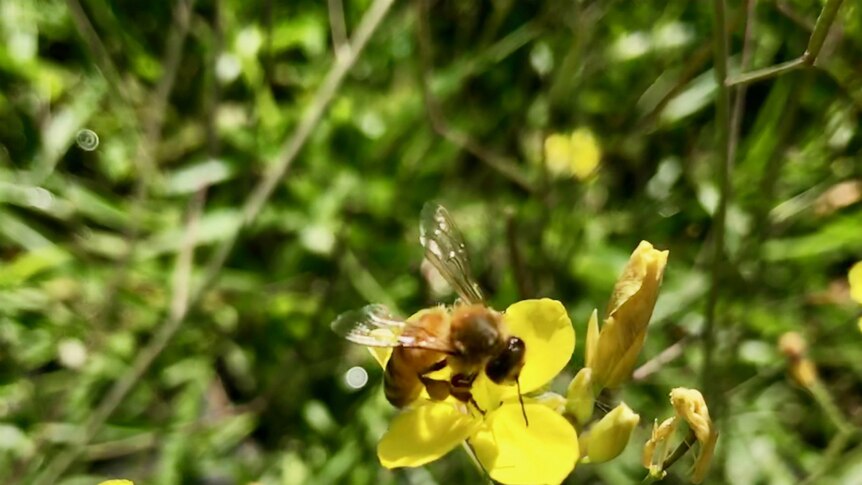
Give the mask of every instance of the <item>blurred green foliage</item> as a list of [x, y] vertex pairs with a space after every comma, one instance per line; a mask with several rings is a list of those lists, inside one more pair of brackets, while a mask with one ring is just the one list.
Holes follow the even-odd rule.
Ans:
[[[452, 296], [435, 296], [421, 273], [417, 218], [423, 202], [437, 200], [448, 206], [469, 240], [476, 276], [497, 309], [529, 296], [555, 297], [567, 305], [581, 340], [591, 309], [605, 305], [617, 273], [641, 238], [670, 251], [670, 261], [642, 361], [681, 341], [681, 354], [620, 396], [641, 415], [643, 426], [622, 458], [601, 467], [578, 466], [571, 483], [631, 483], [645, 476], [638, 457], [652, 420], [670, 415], [667, 392], [675, 386], [701, 387], [702, 333], [718, 185], [712, 48], [713, 20], [710, 2], [517, 1], [396, 3], [384, 18], [302, 151], [254, 223], [244, 228], [216, 282], [190, 311], [181, 328], [90, 443], [79, 443], [82, 425], [147, 344], [183, 289], [200, 281], [215, 248], [233, 236], [245, 201], [307, 109], [337, 55], [346, 56], [341, 21], [350, 35], [372, 2], [189, 0], [166, 2], [4, 0], [0, 5], [0, 393], [0, 482], [27, 483], [63, 448], [81, 451], [61, 483], [82, 484], [115, 475], [146, 483], [475, 483], [479, 477], [465, 454], [457, 452], [425, 468], [390, 472], [377, 464], [375, 445], [394, 412], [381, 394], [381, 372], [363, 349], [344, 343], [328, 329], [335, 315], [370, 301], [387, 303], [407, 314]], [[809, 394], [789, 381], [774, 342], [787, 330], [806, 335], [827, 389], [852, 425], [862, 427], [862, 348], [846, 286], [846, 270], [862, 256], [862, 176], [860, 118], [862, 107], [862, 14], [856, 2], [845, 2], [817, 66], [749, 86], [743, 104], [719, 291], [714, 408], [722, 434], [710, 483], [795, 483], [816, 472], [818, 483], [862, 483], [862, 451], [858, 434], [830, 448], [836, 429]], [[820, 5], [798, 0], [756, 2], [749, 67], [765, 67], [803, 53]], [[591, 180], [552, 179], [541, 169], [544, 137], [578, 128], [595, 132], [603, 153], [599, 170]], [[731, 72], [740, 72], [746, 5], [729, 1]], [[191, 284], [174, 275], [190, 237], [195, 238]], [[345, 385], [345, 372], [356, 365], [367, 369], [371, 382], [359, 391]], [[669, 483], [684, 480], [690, 460], [674, 467]], [[570, 378], [583, 362], [581, 341], [566, 376]], [[99, 146], [88, 146], [83, 130], [93, 130]]]

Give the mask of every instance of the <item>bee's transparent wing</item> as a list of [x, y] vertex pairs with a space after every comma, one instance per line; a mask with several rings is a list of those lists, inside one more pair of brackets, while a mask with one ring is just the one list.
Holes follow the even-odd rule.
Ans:
[[362, 308], [347, 312], [339, 316], [331, 325], [334, 332], [352, 342], [371, 347], [402, 347], [419, 348], [446, 353], [453, 353], [448, 340], [440, 337], [419, 325], [415, 325], [393, 315], [385, 305], [377, 304], [371, 304]]
[[425, 250], [425, 256], [434, 266], [457, 293], [464, 302], [470, 304], [478, 304], [484, 301], [481, 291], [473, 279], [468, 255], [463, 237], [448, 212], [443, 206], [433, 203], [426, 203], [420, 215], [420, 242]]

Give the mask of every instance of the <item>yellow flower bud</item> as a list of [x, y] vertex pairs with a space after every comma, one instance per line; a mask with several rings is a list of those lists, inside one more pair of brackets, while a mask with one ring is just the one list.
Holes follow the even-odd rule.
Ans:
[[594, 309], [588, 322], [586, 338], [585, 359], [586, 367], [592, 368], [594, 365], [595, 355], [597, 352], [599, 335], [598, 316], [597, 309]]
[[[593, 370], [593, 379], [599, 389], [606, 387], [617, 387], [630, 377], [645, 339], [647, 329], [657, 298], [668, 256], [668, 251], [658, 251], [648, 242], [642, 241], [632, 254], [615, 286], [609, 305], [608, 316], [599, 333], [594, 354], [588, 359]], [[590, 328], [588, 328], [587, 347], [589, 351]]]
[[651, 475], [662, 476], [662, 465], [669, 455], [670, 451], [670, 439], [675, 431], [677, 426], [677, 418], [672, 417], [665, 420], [660, 424], [655, 420], [651, 436], [644, 447], [642, 459], [642, 463], [645, 468], [649, 469]]
[[566, 399], [566, 411], [575, 417], [578, 424], [582, 426], [588, 422], [593, 413], [595, 398], [593, 393], [592, 380], [592, 370], [586, 366], [580, 370], [572, 380], [568, 387]]
[[675, 388], [670, 392], [670, 399], [677, 415], [686, 421], [700, 444], [700, 449], [695, 464], [691, 479], [692, 483], [702, 483], [709, 469], [717, 440], [718, 434], [710, 418], [708, 409], [702, 394], [695, 389]]
[[608, 461], [618, 456], [625, 448], [628, 443], [632, 433], [639, 421], [639, 415], [633, 412], [625, 403], [621, 403], [604, 417], [590, 429], [586, 453], [591, 463], [600, 463]]
[[802, 335], [797, 332], [787, 332], [780, 337], [778, 345], [780, 351], [787, 357], [789, 374], [794, 381], [802, 387], [809, 388], [815, 384], [817, 380], [817, 370], [815, 364], [806, 356], [807, 350], [807, 343]]

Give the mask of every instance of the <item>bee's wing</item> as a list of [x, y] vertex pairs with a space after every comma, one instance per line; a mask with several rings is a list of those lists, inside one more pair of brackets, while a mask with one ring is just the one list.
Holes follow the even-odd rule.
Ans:
[[422, 210], [420, 217], [420, 242], [425, 250], [425, 256], [434, 266], [458, 294], [463, 301], [469, 304], [483, 303], [483, 297], [478, 285], [474, 282], [471, 272], [468, 255], [463, 237], [446, 209], [441, 205], [434, 203], [426, 203]]
[[453, 350], [446, 339], [439, 337], [432, 332], [419, 325], [413, 324], [393, 315], [385, 305], [377, 304], [371, 304], [359, 309], [347, 312], [339, 316], [331, 325], [334, 332], [352, 342], [371, 347], [400, 347], [419, 348], [452, 354]]

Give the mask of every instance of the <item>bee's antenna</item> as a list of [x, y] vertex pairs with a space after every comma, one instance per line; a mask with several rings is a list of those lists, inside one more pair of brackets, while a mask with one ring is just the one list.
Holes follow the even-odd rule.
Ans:
[[522, 394], [521, 391], [519, 379], [516, 379], [516, 384], [518, 393], [519, 401], [526, 426], [528, 427], [529, 425]]

